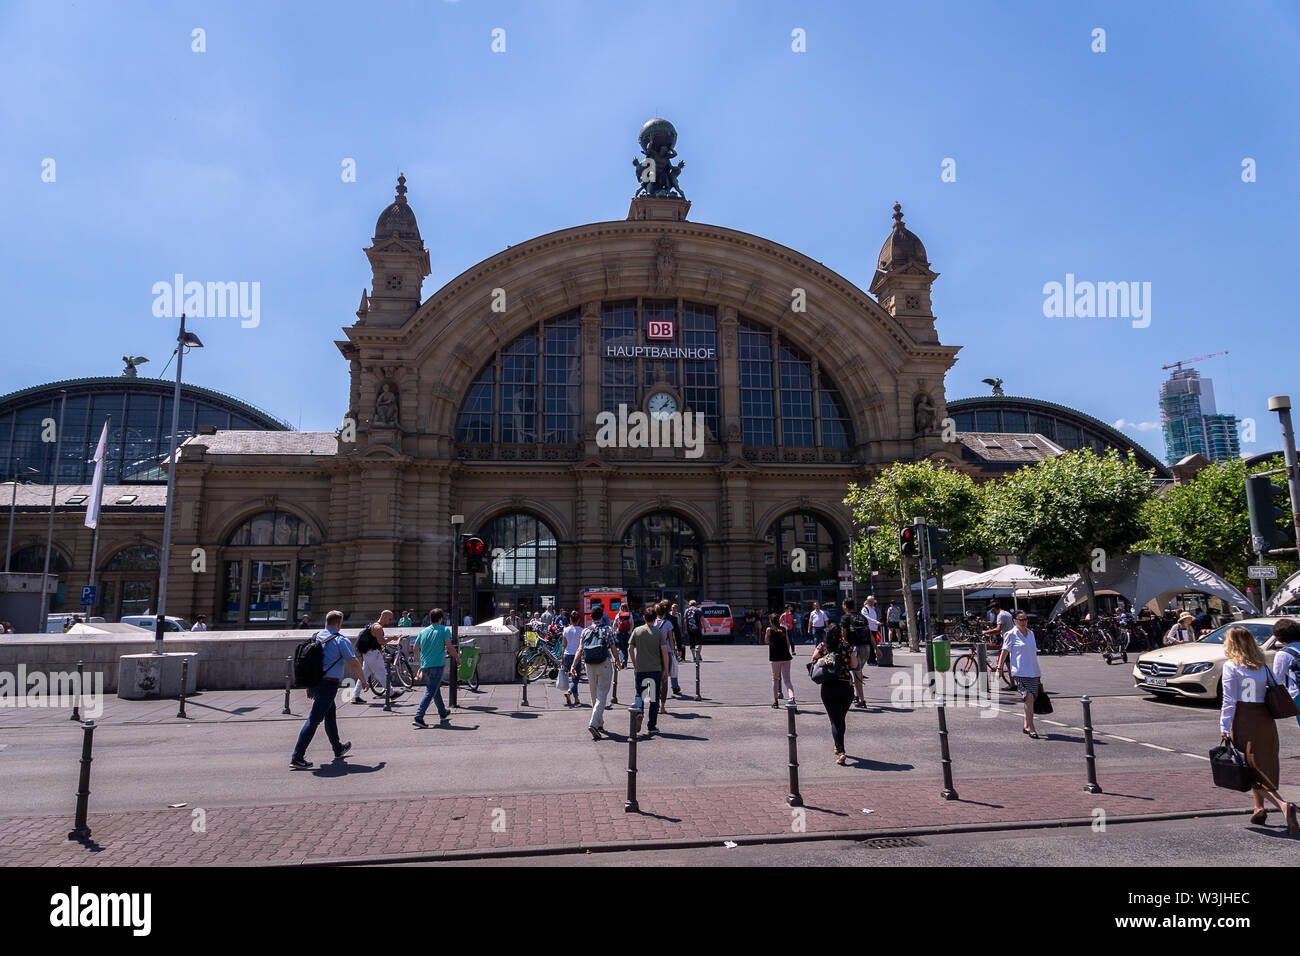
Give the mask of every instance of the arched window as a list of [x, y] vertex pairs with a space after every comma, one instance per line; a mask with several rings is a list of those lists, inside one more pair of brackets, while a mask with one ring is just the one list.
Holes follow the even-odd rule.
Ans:
[[222, 574], [220, 620], [230, 624], [282, 624], [311, 612], [311, 598], [316, 582], [314, 553], [299, 550], [320, 544], [319, 534], [311, 523], [287, 511], [271, 510], [251, 515], [227, 537], [228, 551]]
[[532, 328], [505, 347], [482, 369], [467, 393], [456, 422], [456, 441], [464, 443], [542, 444], [553, 445], [573, 444], [579, 441], [581, 405], [580, 321], [576, 310]]
[[669, 512], [655, 512], [642, 517], [631, 525], [624, 534], [622, 553], [623, 586], [627, 589], [629, 602], [636, 608], [652, 600], [668, 597], [682, 603], [689, 599], [700, 599], [702, 540], [694, 527], [679, 515]]
[[230, 534], [226, 543], [231, 546], [305, 546], [318, 544], [319, 540], [316, 531], [310, 523], [289, 512], [279, 511], [264, 511], [248, 518]]
[[120, 551], [105, 564], [103, 571], [108, 572], [149, 571], [158, 571], [160, 567], [159, 553], [157, 548], [147, 545], [139, 545], [126, 548]]
[[541, 587], [553, 587], [556, 583], [556, 564], [557, 542], [553, 531], [540, 519], [525, 513], [510, 513], [494, 518], [478, 535], [483, 539], [489, 558], [486, 580], [478, 586], [507, 589], [529, 589]]
[[843, 543], [827, 523], [815, 514], [807, 512], [793, 512], [774, 521], [765, 534], [766, 549], [765, 560], [770, 607], [779, 608], [788, 603], [807, 610], [813, 601], [820, 601], [824, 607], [833, 607], [837, 601], [838, 573], [844, 557]]

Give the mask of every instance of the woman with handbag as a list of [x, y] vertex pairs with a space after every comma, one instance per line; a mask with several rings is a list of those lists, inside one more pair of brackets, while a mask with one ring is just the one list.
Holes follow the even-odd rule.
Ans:
[[1235, 625], [1227, 631], [1224, 643], [1226, 661], [1223, 667], [1220, 725], [1222, 739], [1244, 753], [1251, 772], [1254, 813], [1251, 818], [1251, 824], [1264, 825], [1267, 813], [1263, 800], [1266, 796], [1284, 813], [1289, 836], [1300, 830], [1296, 805], [1284, 802], [1277, 791], [1279, 776], [1279, 741], [1274, 717], [1266, 700], [1272, 675], [1257, 641], [1248, 628]]
[[768, 646], [772, 675], [773, 709], [779, 708], [780, 704], [781, 684], [783, 680], [787, 691], [789, 704], [795, 706], [795, 694], [791, 678], [791, 668], [792, 650], [788, 633], [779, 623], [778, 616], [773, 612], [769, 617], [769, 624], [764, 635], [764, 643]]
[[820, 686], [821, 698], [831, 724], [836, 764], [842, 765], [846, 763], [844, 738], [847, 714], [853, 699], [852, 673], [858, 668], [857, 654], [845, 638], [842, 629], [837, 623], [828, 627], [824, 641], [817, 645], [809, 666], [810, 674]]
[[1018, 610], [1013, 619], [1013, 627], [1004, 634], [1001, 649], [993, 673], [1000, 673], [1004, 659], [1010, 657], [1010, 672], [1024, 704], [1024, 724], [1021, 732], [1034, 739], [1040, 739], [1034, 724], [1035, 700], [1041, 689], [1041, 672], [1038, 661], [1035, 635], [1028, 627], [1027, 613]]

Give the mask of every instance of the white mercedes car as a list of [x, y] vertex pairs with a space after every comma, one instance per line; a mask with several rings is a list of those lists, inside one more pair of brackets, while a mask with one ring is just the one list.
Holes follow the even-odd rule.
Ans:
[[1272, 626], [1279, 617], [1259, 617], [1228, 623], [1194, 642], [1171, 645], [1143, 653], [1136, 661], [1133, 671], [1135, 686], [1156, 694], [1174, 695], [1220, 702], [1222, 693], [1222, 669], [1225, 659], [1223, 642], [1229, 626], [1243, 626], [1250, 630], [1260, 645], [1269, 664], [1282, 644], [1272, 637]]

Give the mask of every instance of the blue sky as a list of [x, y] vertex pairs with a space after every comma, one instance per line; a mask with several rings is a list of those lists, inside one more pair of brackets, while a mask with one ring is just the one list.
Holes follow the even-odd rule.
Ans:
[[[152, 284], [172, 278], [261, 282], [261, 325], [243, 329], [237, 319], [200, 319], [205, 349], [186, 360], [186, 380], [233, 394], [307, 429], [336, 429], [347, 404], [347, 367], [334, 346], [371, 277], [363, 249], [401, 169], [433, 264], [425, 296], [483, 258], [540, 233], [626, 215], [639, 125], [656, 114], [674, 121], [692, 219], [752, 232], [800, 250], [866, 288], [897, 199], [940, 275], [933, 294], [941, 341], [964, 347], [947, 381], [948, 399], [986, 393], [982, 377], [1004, 377], [1007, 391], [1076, 407], [1108, 422], [1157, 423], [1162, 364], [1227, 349], [1230, 353], [1197, 366], [1214, 380], [1221, 410], [1258, 420], [1256, 451], [1278, 446], [1277, 423], [1264, 404], [1272, 393], [1300, 394], [1289, 360], [1300, 187], [1297, 60], [1300, 7], [1291, 3], [916, 3], [598, 2], [140, 3], [117, 5], [37, 1], [0, 4], [0, 196], [8, 391], [60, 378], [118, 374], [123, 353], [149, 356], [143, 374], [158, 376], [171, 348], [173, 321], [152, 316]], [[1151, 282], [1151, 326], [1134, 329], [1129, 319], [1044, 318], [1042, 285], [1070, 273], [1080, 280]], [[1162, 457], [1159, 430], [1125, 430]], [[341, 181], [343, 159], [356, 159], [357, 182]], [[191, 52], [193, 29], [206, 30], [206, 53]], [[1106, 30], [1106, 53], [1091, 52], [1093, 29]], [[793, 29], [805, 30], [807, 53], [791, 52]], [[505, 29], [506, 52], [492, 53], [492, 29]], [[956, 160], [956, 182], [941, 182], [943, 159]], [[1242, 182], [1244, 158], [1256, 160], [1257, 182]], [[55, 182], [42, 182], [44, 159], [55, 160]]]

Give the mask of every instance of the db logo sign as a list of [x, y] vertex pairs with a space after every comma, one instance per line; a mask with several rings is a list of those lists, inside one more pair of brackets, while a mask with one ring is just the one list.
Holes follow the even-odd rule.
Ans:
[[674, 321], [670, 319], [668, 320], [648, 320], [647, 338], [651, 340], [670, 340], [674, 338]]

